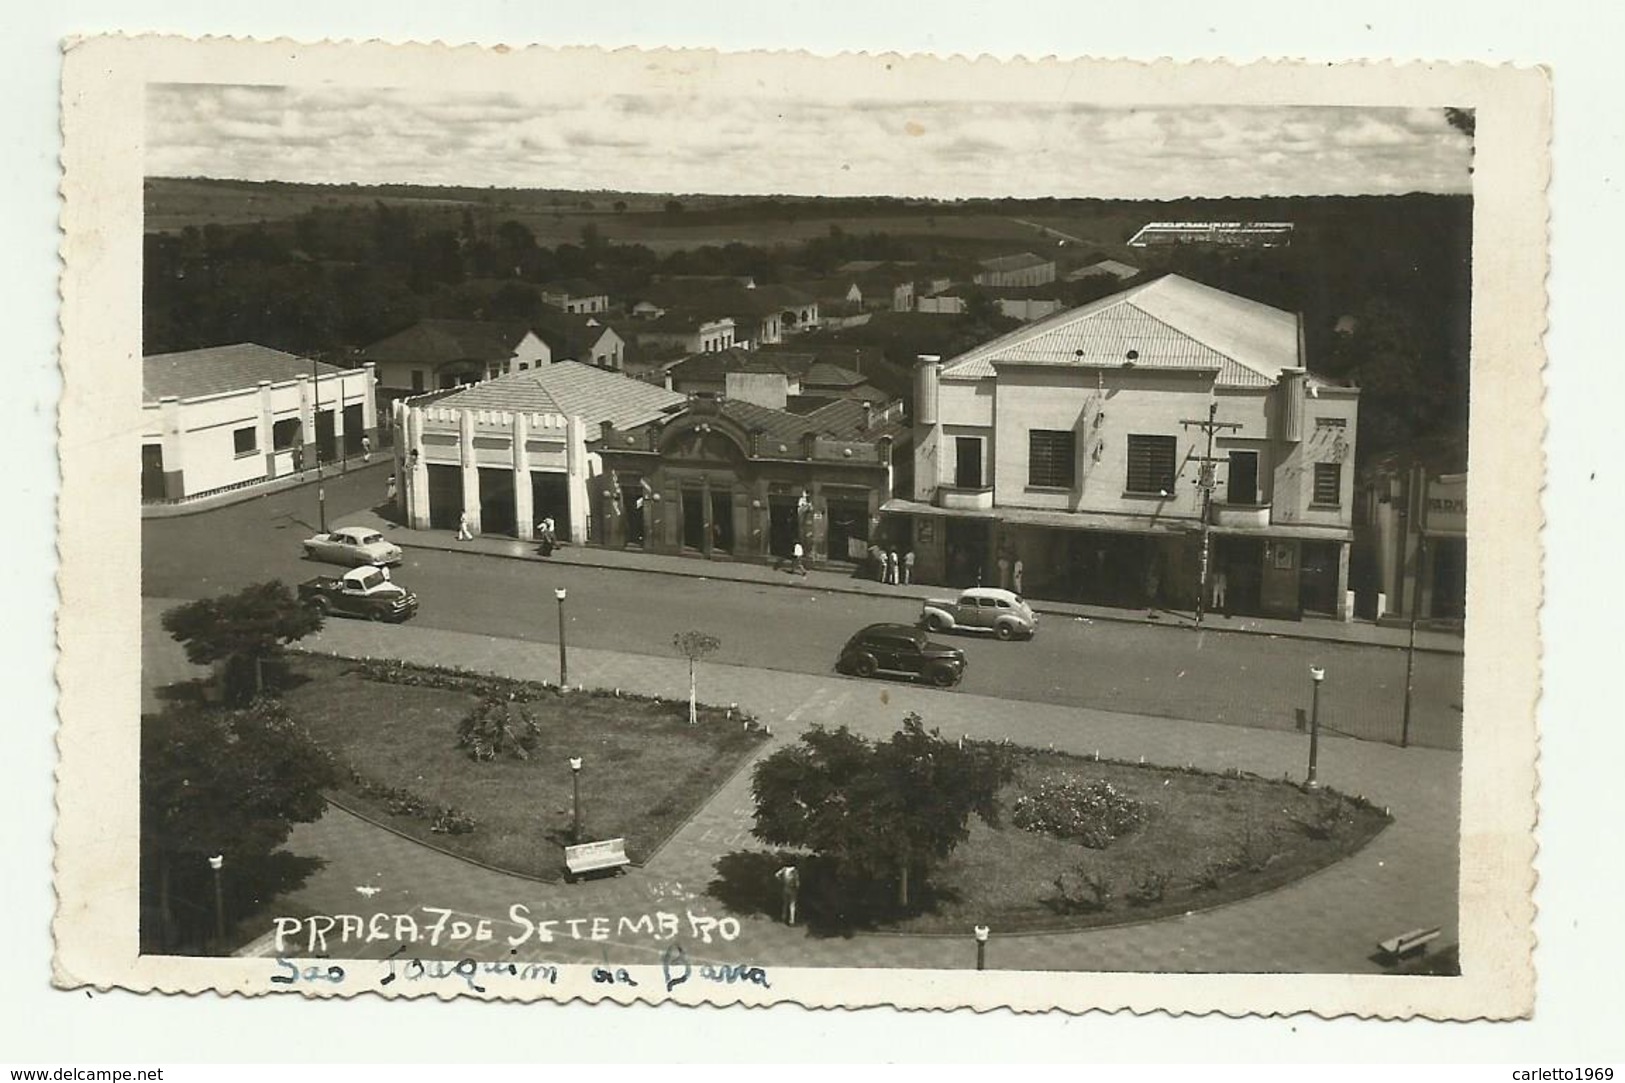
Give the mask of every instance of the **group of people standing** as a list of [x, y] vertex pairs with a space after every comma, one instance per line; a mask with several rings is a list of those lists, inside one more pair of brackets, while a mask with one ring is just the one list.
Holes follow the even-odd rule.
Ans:
[[876, 545], [871, 545], [869, 552], [870, 561], [877, 581], [888, 584], [907, 584], [912, 583], [915, 555], [912, 549], [907, 550], [900, 556], [896, 548], [882, 549]]

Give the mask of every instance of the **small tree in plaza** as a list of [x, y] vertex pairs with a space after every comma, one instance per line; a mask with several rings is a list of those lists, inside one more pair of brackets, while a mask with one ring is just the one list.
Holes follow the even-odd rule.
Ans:
[[696, 630], [691, 630], [674, 635], [673, 646], [689, 660], [689, 721], [691, 725], [697, 724], [697, 698], [696, 669], [699, 661], [717, 651], [721, 645], [721, 641], [718, 637]]
[[286, 645], [322, 629], [322, 614], [300, 602], [292, 590], [279, 579], [248, 586], [239, 591], [181, 605], [163, 613], [161, 626], [184, 646], [189, 661], [201, 665], [224, 664], [224, 691], [231, 702], [246, 702], [264, 690], [263, 662], [280, 657]]
[[997, 793], [1014, 773], [1009, 757], [995, 746], [975, 743], [964, 745], [943, 740], [938, 732], [926, 730], [920, 716], [910, 713], [899, 731], [885, 742], [873, 743], [843, 727], [833, 730], [814, 726], [798, 743], [762, 760], [753, 771], [752, 789], [756, 802], [754, 834], [765, 843], [804, 848], [830, 861], [841, 878], [875, 881], [895, 878], [897, 907], [907, 909], [914, 902], [916, 886], [967, 837], [972, 813], [991, 823], [997, 822]]

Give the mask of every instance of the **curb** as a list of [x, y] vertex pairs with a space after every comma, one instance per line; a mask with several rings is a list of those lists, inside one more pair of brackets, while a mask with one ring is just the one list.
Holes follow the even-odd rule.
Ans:
[[[1089, 621], [1266, 637], [1400, 651], [1408, 650], [1405, 645], [1346, 639], [1300, 632], [1241, 627], [1223, 627], [1212, 624], [1195, 625], [1189, 618], [1177, 614], [1167, 621], [1112, 614], [1080, 614], [1032, 603], [1034, 612], [1064, 619], [1079, 618]], [[789, 580], [783, 582], [750, 578], [738, 579], [685, 568], [648, 568], [588, 558], [559, 561], [565, 565], [647, 574], [699, 579], [714, 579], [753, 585], [878, 598], [900, 599], [918, 603], [924, 600], [922, 596]], [[433, 541], [414, 540], [408, 544], [418, 548], [474, 556], [548, 564], [551, 560], [536, 555], [463, 548]], [[1418, 644], [1416, 653], [1461, 657], [1464, 650]], [[590, 554], [596, 550], [588, 546], [571, 546], [577, 553]]]

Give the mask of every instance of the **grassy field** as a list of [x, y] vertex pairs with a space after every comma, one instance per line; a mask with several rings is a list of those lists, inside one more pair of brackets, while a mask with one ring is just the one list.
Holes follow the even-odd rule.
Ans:
[[[540, 742], [527, 758], [475, 762], [457, 743], [458, 722], [479, 702], [474, 690], [380, 682], [363, 677], [352, 663], [312, 656], [299, 659], [295, 668], [303, 683], [285, 693], [289, 710], [322, 743], [371, 786], [352, 784], [336, 796], [341, 802], [404, 833], [493, 866], [551, 880], [562, 874], [562, 850], [572, 825], [571, 757], [582, 757], [583, 833], [589, 839], [624, 837], [632, 861], [646, 859], [739, 766], [764, 737], [716, 708], [702, 708], [699, 726], [687, 725], [685, 704], [582, 692], [563, 696], [536, 686], [518, 686], [541, 730]], [[432, 816], [395, 815], [382, 786], [419, 798], [427, 808], [451, 807], [471, 815], [478, 825], [469, 833], [432, 832]]]

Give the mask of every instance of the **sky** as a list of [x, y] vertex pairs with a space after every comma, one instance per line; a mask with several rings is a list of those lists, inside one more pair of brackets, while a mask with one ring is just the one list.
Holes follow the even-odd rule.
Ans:
[[155, 84], [148, 89], [146, 119], [147, 175], [369, 184], [374, 183], [731, 194], [1169, 198], [1179, 196], [1447, 193], [1470, 192], [1471, 139], [1448, 123], [1443, 110], [1363, 107], [1199, 106], [1102, 107], [1069, 103], [860, 100], [837, 102], [778, 97], [684, 93], [525, 97], [509, 93], [451, 93], [393, 88]]

